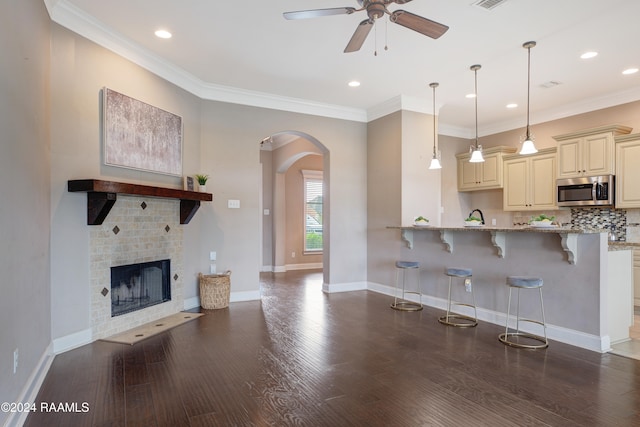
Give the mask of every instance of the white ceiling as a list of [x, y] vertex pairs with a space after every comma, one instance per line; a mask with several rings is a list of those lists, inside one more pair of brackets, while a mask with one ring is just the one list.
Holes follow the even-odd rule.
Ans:
[[[432, 81], [440, 82], [436, 95], [440, 118], [440, 133], [472, 138], [475, 131], [474, 101], [465, 97], [474, 87], [473, 63], [483, 65], [478, 72], [478, 115], [480, 135], [521, 127], [526, 124], [527, 52], [521, 45], [529, 39], [538, 43], [531, 51], [531, 124], [640, 99], [640, 72], [626, 77], [620, 72], [629, 67], [640, 68], [640, 0], [508, 0], [490, 11], [476, 6], [476, 0], [415, 0], [403, 5], [391, 4], [389, 10], [403, 9], [450, 26], [449, 31], [436, 41], [385, 19], [379, 20], [359, 52], [344, 54], [343, 50], [359, 22], [366, 19], [366, 12], [293, 21], [283, 19], [282, 12], [347, 6], [358, 8], [357, 0], [255, 0], [237, 1], [187, 0], [44, 0], [54, 21], [110, 49], [203, 98], [366, 121], [401, 108], [432, 113]], [[172, 40], [157, 39], [153, 33], [159, 27], [173, 32]], [[582, 60], [578, 56], [589, 49], [600, 53], [592, 60]], [[347, 83], [354, 78], [362, 83], [359, 88], [348, 88]], [[540, 85], [553, 80], [562, 84], [546, 89]], [[520, 107], [510, 111], [504, 106], [516, 102]]]

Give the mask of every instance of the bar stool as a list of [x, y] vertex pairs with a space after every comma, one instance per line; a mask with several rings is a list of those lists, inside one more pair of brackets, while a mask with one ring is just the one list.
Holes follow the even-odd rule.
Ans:
[[[418, 311], [423, 309], [419, 273], [419, 263], [412, 261], [396, 261], [395, 265], [396, 267], [396, 283], [394, 297], [394, 302], [390, 305], [392, 309], [403, 311]], [[417, 277], [417, 290], [413, 291], [407, 290], [405, 285], [407, 272], [410, 270], [415, 270]], [[406, 299], [406, 294], [418, 295], [418, 302], [411, 301]], [[398, 298], [398, 289], [400, 281], [400, 274], [402, 274], [402, 293], [400, 298]]]
[[[509, 298], [506, 323], [505, 332], [499, 335], [499, 341], [507, 345], [518, 348], [536, 349], [540, 349], [548, 347], [548, 341], [546, 333], [546, 327], [542, 293], [543, 279], [536, 277], [514, 276], [507, 276], [506, 283], [509, 288]], [[520, 289], [538, 289], [540, 298], [540, 307], [542, 315], [542, 321], [527, 319], [521, 319], [519, 311], [520, 303]], [[515, 332], [509, 332], [509, 323], [512, 289], [517, 289], [516, 326]], [[538, 324], [543, 327], [543, 337], [530, 333], [520, 331], [519, 326], [520, 322], [528, 322]], [[540, 344], [526, 344], [531, 340]], [[524, 342], [520, 342], [519, 338], [525, 338]]]
[[[459, 327], [473, 327], [477, 326], [477, 310], [472, 285], [471, 287], [472, 270], [467, 268], [446, 268], [445, 273], [449, 278], [449, 283], [447, 309], [446, 315], [439, 318], [438, 321], [445, 325]], [[472, 304], [452, 301], [451, 295], [452, 283], [453, 278], [463, 278], [466, 289], [471, 293], [472, 300]], [[473, 308], [474, 313], [474, 317], [472, 317], [457, 313], [451, 313], [451, 306], [463, 306]]]

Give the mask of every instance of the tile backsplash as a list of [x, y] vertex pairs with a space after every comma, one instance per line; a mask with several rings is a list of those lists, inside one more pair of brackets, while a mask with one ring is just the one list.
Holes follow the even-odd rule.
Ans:
[[627, 211], [623, 209], [603, 208], [571, 208], [571, 227], [606, 229], [610, 231], [610, 235], [615, 236], [616, 241], [627, 241], [627, 230], [628, 226], [627, 219]]

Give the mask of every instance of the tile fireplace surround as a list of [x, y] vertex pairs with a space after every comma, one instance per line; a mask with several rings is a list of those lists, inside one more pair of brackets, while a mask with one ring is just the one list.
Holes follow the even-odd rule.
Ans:
[[[89, 244], [90, 248], [91, 316], [92, 339], [104, 338], [180, 311], [184, 308], [183, 283], [183, 227], [179, 222], [180, 201], [176, 200], [145, 197], [120, 195], [108, 216], [100, 226], [90, 226]], [[114, 266], [167, 259], [171, 259], [171, 301], [156, 305], [115, 317], [111, 317], [110, 268]]]

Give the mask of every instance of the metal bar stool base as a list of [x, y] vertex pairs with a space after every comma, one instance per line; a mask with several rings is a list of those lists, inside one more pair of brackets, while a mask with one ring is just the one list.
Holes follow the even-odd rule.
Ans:
[[[508, 333], [503, 333], [499, 335], [499, 341], [509, 346], [517, 348], [532, 349], [543, 349], [548, 347], [548, 341], [543, 337], [527, 333], [521, 332], [510, 332]], [[542, 343], [536, 345], [532, 344], [528, 344], [517, 342], [509, 339], [513, 337], [520, 337], [535, 341]]]
[[[413, 312], [423, 310], [422, 299], [422, 295], [420, 287], [419, 267], [419, 263], [414, 261], [396, 261], [396, 284], [394, 302], [389, 306], [395, 310], [409, 312]], [[417, 273], [417, 283], [418, 289], [415, 291], [408, 291], [405, 287], [406, 275], [408, 270], [415, 270]], [[401, 271], [402, 273], [402, 289], [401, 297], [397, 297], [399, 282], [399, 277]], [[406, 299], [406, 294], [416, 295], [419, 302], [411, 301]]]
[[[438, 318], [439, 323], [448, 326], [467, 328], [478, 326], [477, 315], [477, 309], [475, 303], [475, 297], [471, 289], [471, 295], [473, 299], [473, 304], [459, 302], [453, 301], [451, 295], [453, 278], [460, 278], [465, 280], [465, 286], [467, 280], [471, 280], [472, 276], [472, 272], [471, 269], [461, 268], [447, 268], [445, 273], [449, 278], [447, 305], [446, 314]], [[451, 310], [452, 306], [465, 307], [473, 309], [474, 313], [474, 317], [457, 313], [452, 313]]]

